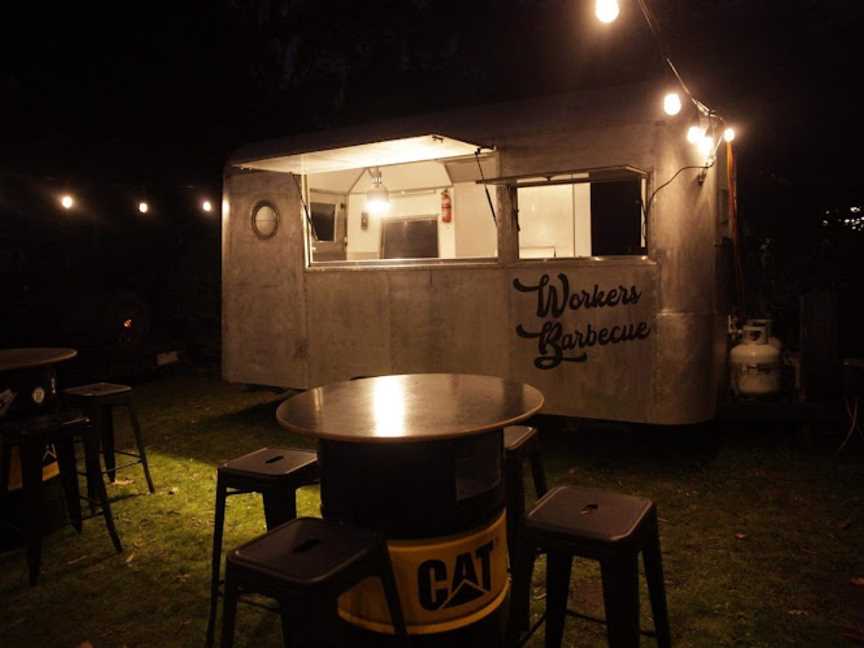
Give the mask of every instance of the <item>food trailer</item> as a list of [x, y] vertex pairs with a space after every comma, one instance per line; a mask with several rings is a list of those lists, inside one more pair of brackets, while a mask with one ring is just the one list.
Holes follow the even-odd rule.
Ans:
[[707, 157], [687, 142], [688, 115], [665, 116], [660, 107], [659, 84], [650, 83], [476, 107], [353, 128], [316, 132], [242, 147], [231, 156], [225, 168], [222, 220], [222, 315], [223, 375], [227, 381], [303, 389], [360, 376], [425, 372], [453, 372], [492, 375], [537, 386], [545, 396], [544, 413], [651, 424], [689, 424], [711, 419], [725, 382], [728, 315], [725, 263], [730, 179], [725, 143]]

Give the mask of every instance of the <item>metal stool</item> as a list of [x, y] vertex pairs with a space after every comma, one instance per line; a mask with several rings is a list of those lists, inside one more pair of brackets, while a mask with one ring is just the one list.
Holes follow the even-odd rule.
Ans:
[[[538, 499], [545, 495], [548, 489], [540, 452], [538, 433], [536, 428], [528, 426], [511, 426], [504, 429], [505, 467], [505, 482], [507, 513], [508, 548], [512, 573], [518, 554], [519, 530], [522, 524], [525, 511], [525, 488], [523, 480], [523, 465], [526, 460], [530, 460], [535, 493]], [[511, 614], [519, 620], [521, 630], [527, 630], [530, 624], [530, 597], [526, 596], [522, 601], [511, 598]], [[514, 584], [514, 591], [524, 591], [519, 588]], [[530, 593], [530, 586], [526, 591]]]
[[279, 449], [263, 448], [222, 464], [217, 469], [216, 503], [212, 555], [211, 598], [206, 640], [208, 646], [213, 644], [217, 604], [219, 593], [223, 535], [226, 500], [229, 496], [256, 492], [262, 494], [267, 528], [272, 529], [296, 517], [296, 488], [317, 483], [319, 476], [317, 457], [315, 452], [297, 449]]
[[82, 522], [73, 437], [77, 435], [83, 439], [87, 481], [95, 480], [95, 493], [111, 539], [117, 551], [122, 553], [122, 545], [116, 530], [107, 494], [100, 476], [98, 432], [87, 418], [71, 412], [35, 416], [3, 422], [2, 429], [3, 444], [0, 494], [4, 494], [7, 487], [9, 455], [7, 451], [9, 445], [17, 445], [20, 449], [23, 495], [30, 513], [23, 531], [27, 542], [27, 556], [30, 586], [37, 585], [41, 564], [42, 526], [40, 516], [43, 498], [42, 461], [46, 447], [50, 444], [56, 448], [61, 477], [65, 493], [67, 508], [71, 522], [79, 533], [82, 529]]
[[378, 535], [368, 531], [317, 518], [300, 518], [289, 522], [236, 549], [227, 556], [222, 648], [232, 647], [239, 592], [263, 594], [278, 600], [283, 611], [283, 641], [289, 646], [290, 629], [288, 613], [292, 605], [298, 606], [305, 614], [332, 611], [339, 595], [369, 577], [377, 577], [381, 580], [395, 634], [406, 647], [408, 638], [386, 542]]
[[[149, 469], [145, 447], [139, 423], [132, 399], [132, 388], [124, 385], [101, 382], [64, 389], [63, 393], [70, 402], [84, 409], [101, 435], [102, 449], [105, 465], [105, 473], [113, 483], [116, 479], [116, 470], [141, 463], [150, 494], [155, 492]], [[115, 445], [113, 419], [113, 411], [114, 407], [125, 407], [128, 412], [138, 452], [134, 453], [116, 450]], [[131, 462], [117, 467], [115, 453], [136, 459]]]
[[[567, 611], [572, 558], [576, 556], [600, 561], [608, 642], [612, 648], [638, 648], [640, 632], [639, 620], [638, 553], [642, 553], [654, 621], [657, 643], [662, 648], [670, 648], [671, 642], [655, 504], [647, 499], [568, 486], [555, 488], [540, 500], [526, 517], [518, 568], [521, 572], [518, 582], [521, 587], [529, 586], [535, 548], [547, 552], [547, 602], [545, 647], [556, 648], [561, 645], [566, 614], [602, 621]], [[521, 628], [511, 626], [511, 639]], [[542, 619], [531, 629], [532, 633], [542, 623]]]

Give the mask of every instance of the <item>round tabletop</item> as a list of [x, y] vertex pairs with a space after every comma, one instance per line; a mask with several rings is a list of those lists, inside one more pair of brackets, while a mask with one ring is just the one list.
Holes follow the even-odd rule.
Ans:
[[286, 400], [277, 409], [277, 422], [290, 431], [332, 441], [367, 443], [399, 443], [441, 440], [466, 436], [515, 424], [537, 413], [543, 405], [543, 394], [532, 386], [488, 376], [440, 373], [381, 376], [331, 384], [309, 390]]
[[77, 354], [77, 350], [66, 348], [16, 348], [14, 349], [0, 349], [0, 371], [7, 371], [47, 366], [74, 358]]

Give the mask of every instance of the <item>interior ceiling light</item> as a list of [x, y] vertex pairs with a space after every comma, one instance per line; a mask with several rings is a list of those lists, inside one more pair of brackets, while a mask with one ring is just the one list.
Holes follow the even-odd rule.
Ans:
[[383, 183], [381, 169], [376, 167], [368, 170], [373, 180], [373, 186], [368, 190], [367, 195], [366, 207], [369, 212], [374, 215], [382, 215], [387, 213], [391, 207], [389, 192]]
[[674, 116], [680, 113], [682, 106], [682, 102], [680, 96], [677, 92], [670, 92], [665, 95], [663, 102], [664, 111], [667, 115]]
[[620, 10], [618, 0], [596, 0], [595, 5], [595, 14], [598, 20], [607, 24], [613, 22], [618, 17]]

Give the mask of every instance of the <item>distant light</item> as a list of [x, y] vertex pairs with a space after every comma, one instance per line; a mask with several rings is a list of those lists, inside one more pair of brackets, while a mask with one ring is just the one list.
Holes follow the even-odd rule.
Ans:
[[663, 105], [665, 113], [670, 116], [674, 116], [681, 112], [682, 104], [679, 94], [675, 92], [672, 92], [665, 95], [663, 102]]
[[74, 198], [70, 194], [66, 194], [61, 197], [60, 202], [63, 208], [68, 210], [74, 206], [75, 202]]
[[149, 206], [147, 202], [141, 201], [143, 202], [139, 202], [138, 207], [138, 211], [143, 214], [146, 214], [149, 210]]
[[133, 325], [133, 320], [131, 319], [125, 319], [122, 324], [124, 329], [131, 329]]
[[618, 0], [596, 0], [595, 5], [595, 12], [597, 19], [606, 24], [613, 22], [618, 17], [620, 10]]
[[206, 212], [212, 212], [213, 208], [212, 203], [208, 200], [204, 200], [201, 205], [202, 210]]
[[736, 134], [734, 129], [728, 126], [723, 133], [723, 137], [724, 141], [728, 142], [732, 142], [735, 138]]
[[687, 135], [687, 141], [693, 144], [698, 144], [704, 139], [705, 135], [705, 129], [697, 125], [692, 125], [688, 130]]

